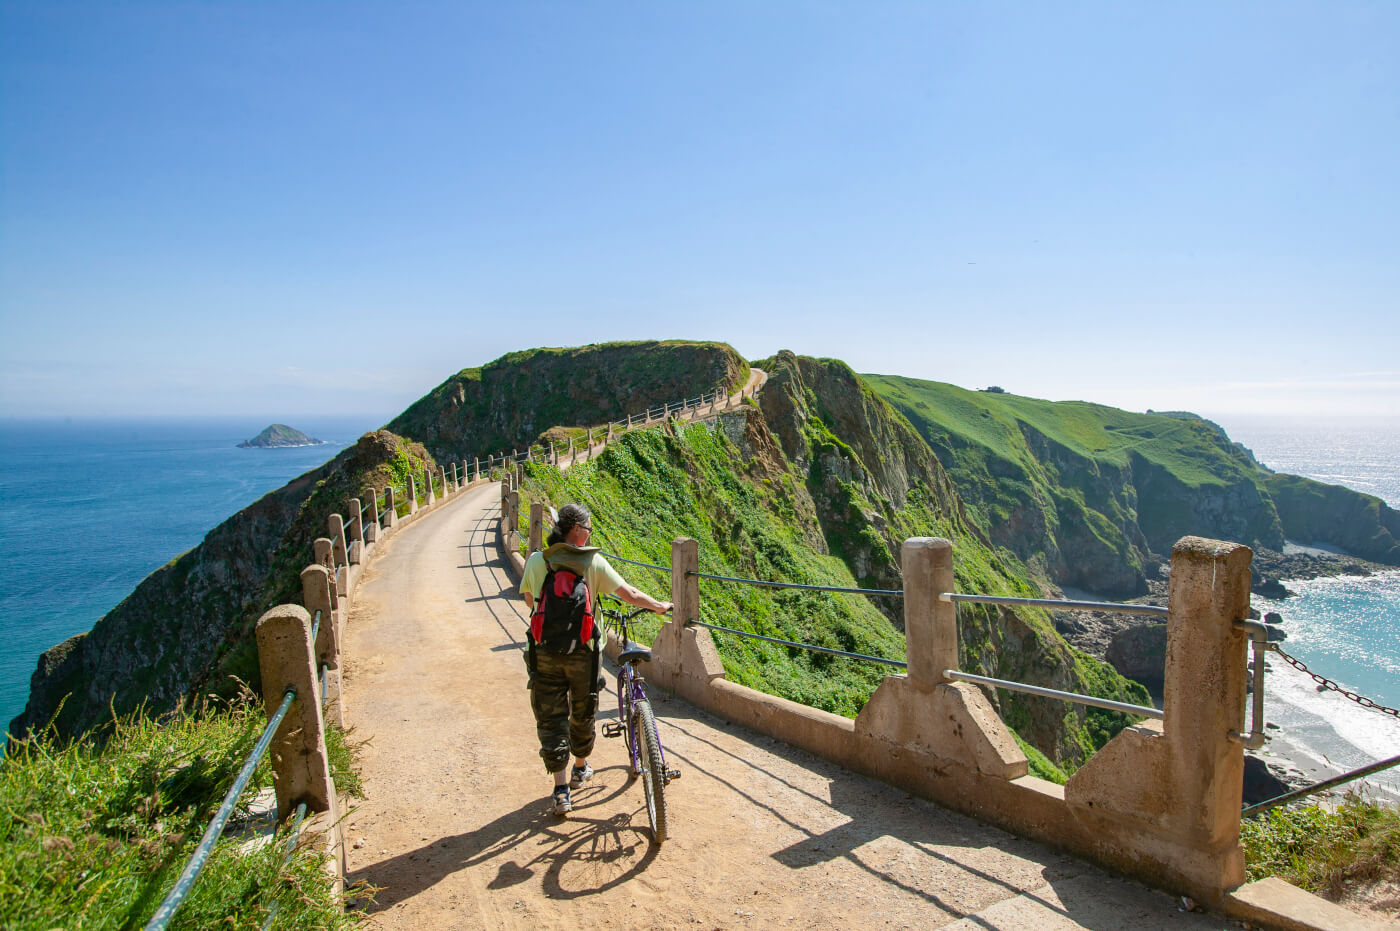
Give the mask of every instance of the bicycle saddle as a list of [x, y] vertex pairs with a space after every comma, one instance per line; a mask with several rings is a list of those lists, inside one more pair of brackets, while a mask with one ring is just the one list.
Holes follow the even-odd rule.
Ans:
[[618, 664], [630, 664], [634, 666], [641, 662], [649, 662], [651, 658], [651, 651], [646, 648], [634, 645], [620, 652], [617, 657]]

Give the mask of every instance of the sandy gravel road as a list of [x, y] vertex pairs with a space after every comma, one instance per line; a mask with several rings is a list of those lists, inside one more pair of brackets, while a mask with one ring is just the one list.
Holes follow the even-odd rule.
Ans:
[[599, 738], [596, 780], [575, 794], [575, 810], [566, 821], [549, 813], [549, 780], [538, 757], [521, 656], [524, 613], [495, 546], [498, 486], [474, 490], [393, 535], [365, 576], [346, 628], [345, 715], [357, 738], [369, 740], [363, 767], [368, 796], [347, 816], [350, 878], [382, 887], [369, 912], [376, 926], [397, 929], [594, 928], [747, 928], [1200, 929], [1224, 927], [1223, 921], [1180, 911], [1175, 900], [728, 724], [677, 700], [655, 696], [662, 739], [683, 777], [667, 789], [671, 837], [660, 848], [650, 843], [640, 784], [626, 779], [621, 741]]

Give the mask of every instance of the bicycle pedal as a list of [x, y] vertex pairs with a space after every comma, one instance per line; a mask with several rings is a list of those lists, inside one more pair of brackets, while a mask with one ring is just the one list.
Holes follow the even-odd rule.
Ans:
[[679, 779], [681, 776], [681, 771], [677, 769], [667, 770], [665, 774], [665, 779], [668, 784], [671, 781]]
[[604, 737], [611, 738], [621, 737], [625, 733], [621, 723], [611, 722], [602, 724], [601, 728], [601, 732]]

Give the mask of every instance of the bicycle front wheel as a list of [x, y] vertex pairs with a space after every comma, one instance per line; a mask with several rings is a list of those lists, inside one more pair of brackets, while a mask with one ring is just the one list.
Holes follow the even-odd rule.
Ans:
[[655, 720], [648, 700], [634, 702], [633, 723], [640, 742], [641, 774], [648, 816], [655, 843], [660, 844], [665, 840], [667, 833], [667, 817], [664, 797], [665, 771]]

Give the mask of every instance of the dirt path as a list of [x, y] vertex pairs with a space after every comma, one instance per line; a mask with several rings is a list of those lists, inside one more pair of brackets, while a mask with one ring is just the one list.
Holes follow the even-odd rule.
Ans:
[[1219, 928], [1219, 921], [1181, 912], [1169, 898], [730, 725], [678, 701], [655, 696], [663, 743], [684, 777], [666, 789], [672, 834], [661, 848], [650, 843], [640, 784], [626, 780], [621, 741], [598, 739], [595, 781], [574, 794], [576, 809], [566, 821], [549, 814], [549, 780], [538, 757], [521, 656], [523, 612], [494, 543], [499, 491], [493, 484], [467, 494], [394, 535], [366, 575], [346, 628], [346, 717], [359, 739], [369, 738], [363, 768], [368, 797], [347, 817], [350, 878], [383, 887], [369, 911], [376, 926], [401, 929], [548, 928], [851, 928]]

